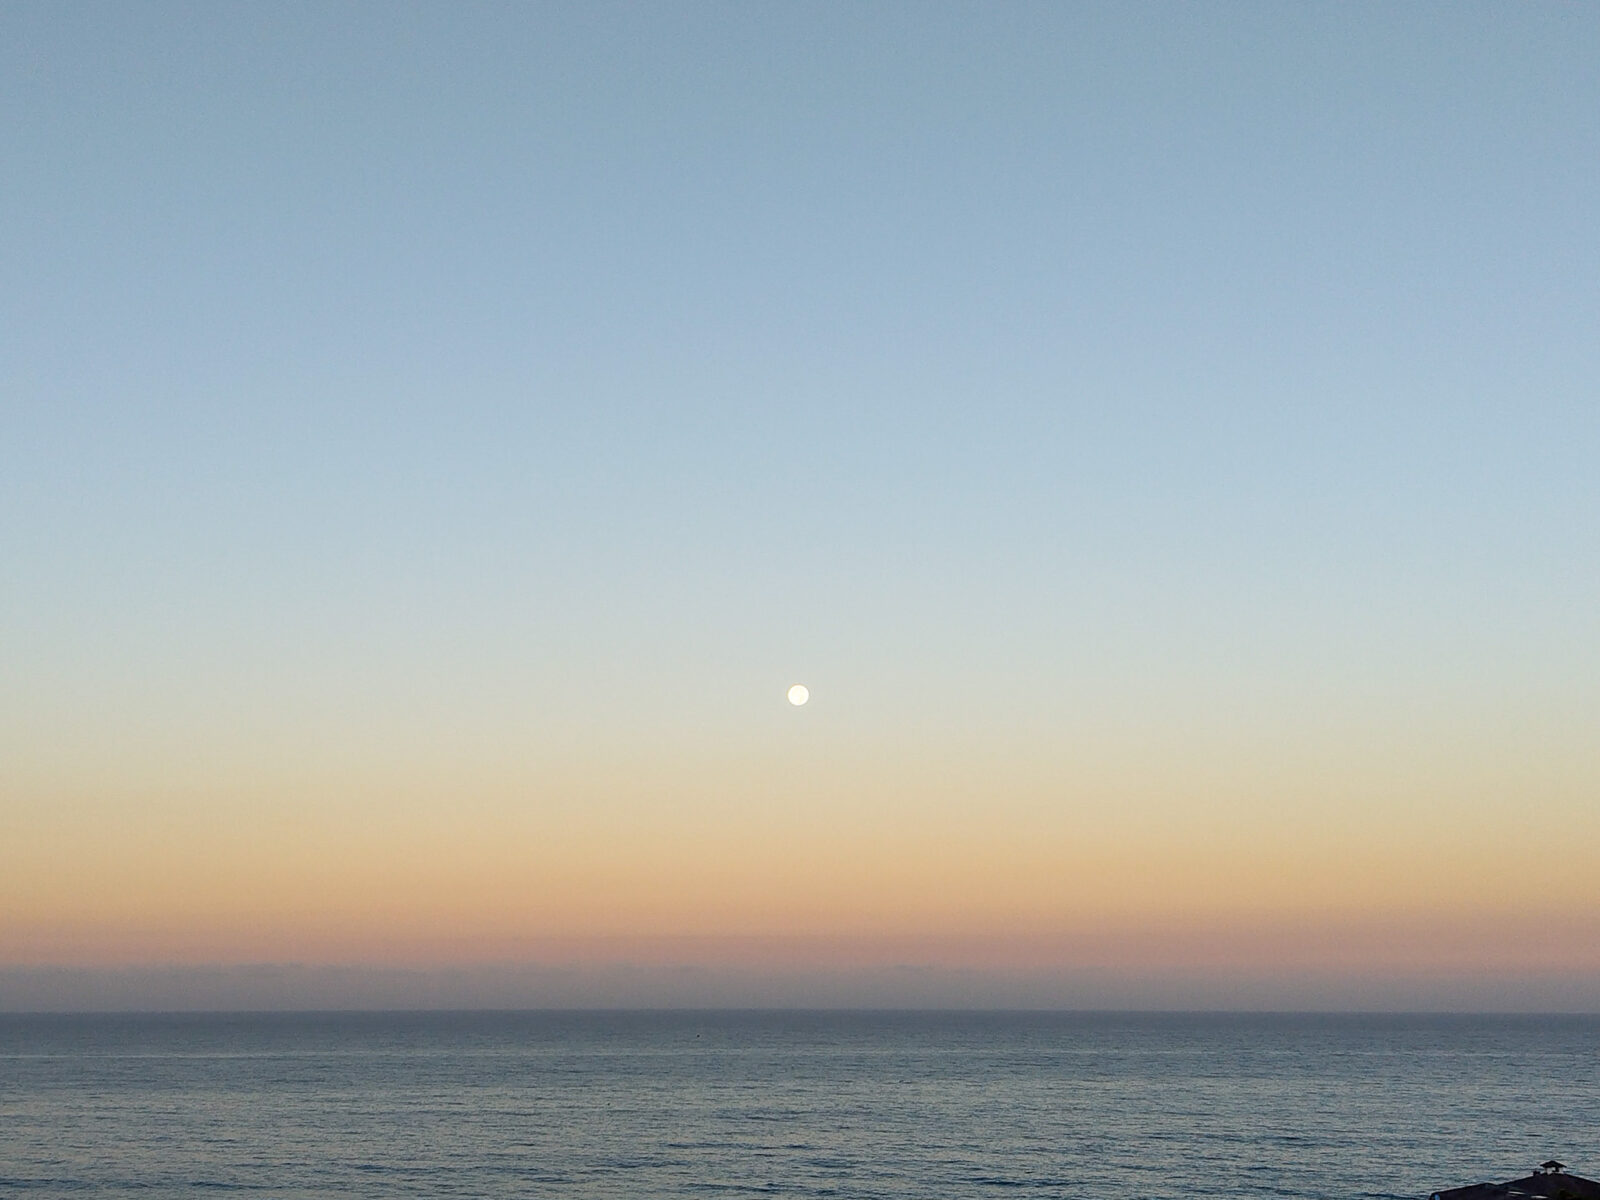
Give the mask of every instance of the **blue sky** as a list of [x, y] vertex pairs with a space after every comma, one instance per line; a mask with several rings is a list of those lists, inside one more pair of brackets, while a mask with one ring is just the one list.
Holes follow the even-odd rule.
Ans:
[[492, 774], [548, 759], [787, 751], [794, 715], [767, 703], [798, 678], [812, 686], [818, 754], [888, 747], [888, 767], [923, 756], [1056, 780], [1074, 752], [1202, 764], [1257, 753], [1362, 760], [1370, 783], [1463, 753], [1509, 794], [1470, 817], [1490, 841], [1501, 822], [1560, 829], [1597, 783], [1600, 404], [1600, 15], [1583, 5], [12, 5], [0, 28], [0, 713], [21, 828], [43, 837], [53, 796], [134, 810], [162, 789], [304, 768], [332, 793], [416, 759]]

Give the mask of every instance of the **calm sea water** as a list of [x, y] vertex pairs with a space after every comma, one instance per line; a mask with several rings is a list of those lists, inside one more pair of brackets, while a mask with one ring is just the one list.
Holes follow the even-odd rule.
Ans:
[[1290, 1196], [1419, 1197], [1438, 1187], [1514, 1176], [1551, 1155], [1600, 1176], [1600, 1019], [1586, 1018], [676, 1012], [0, 1017], [0, 1194], [193, 1197], [245, 1190], [272, 1196], [681, 1197], [721, 1194], [897, 1198]]

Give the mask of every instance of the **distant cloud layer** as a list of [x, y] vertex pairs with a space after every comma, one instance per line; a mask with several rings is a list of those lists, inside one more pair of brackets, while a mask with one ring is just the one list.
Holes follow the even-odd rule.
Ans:
[[0, 967], [0, 1011], [213, 1011], [244, 1010], [679, 1007], [1162, 1009], [1185, 1010], [1600, 1011], [1600, 969], [1527, 976], [1517, 972], [1488, 973], [1208, 972], [1196, 970], [987, 970], [906, 966], [788, 970], [760, 967], [631, 965], [581, 966], [502, 965], [415, 969], [284, 964], [114, 968]]

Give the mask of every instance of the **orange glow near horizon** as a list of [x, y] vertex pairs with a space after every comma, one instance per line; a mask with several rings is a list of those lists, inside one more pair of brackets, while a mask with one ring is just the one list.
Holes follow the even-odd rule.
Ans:
[[1314, 730], [1262, 713], [1255, 726], [1123, 716], [1065, 740], [1024, 722], [890, 727], [820, 701], [793, 710], [775, 688], [768, 713], [696, 731], [619, 729], [605, 737], [416, 736], [294, 752], [219, 739], [203, 755], [84, 736], [77, 758], [38, 747], [9, 763], [0, 837], [0, 965], [115, 966], [279, 962], [417, 967], [481, 963], [641, 963], [805, 970], [902, 965], [983, 972], [1058, 970], [1289, 972], [1567, 971], [1600, 967], [1600, 875], [1567, 869], [1559, 846], [1600, 843], [1592, 758], [1579, 723], [1412, 721], [1404, 740], [1373, 719], [1345, 715]]
[[[1600, 879], [1579, 872], [1543, 871], [1549, 827], [1526, 821], [1515, 836], [1481, 826], [1433, 824], [1424, 805], [1362, 821], [1305, 799], [1279, 808], [1217, 798], [1218, 784], [1191, 780], [1181, 804], [1160, 798], [1157, 779], [1140, 789], [1082, 788], [1053, 803], [1016, 789], [1004, 803], [975, 790], [970, 779], [917, 778], [918, 800], [884, 798], [876, 772], [859, 777], [852, 795], [837, 772], [804, 787], [770, 788], [759, 804], [735, 804], [749, 776], [690, 797], [625, 795], [594, 789], [580, 801], [551, 803], [525, 793], [434, 803], [398, 788], [385, 808], [370, 801], [216, 804], [201, 797], [125, 807], [138, 821], [90, 804], [14, 819], [0, 854], [0, 962], [76, 964], [288, 961], [417, 964], [481, 961], [644, 958], [751, 962], [788, 955], [798, 961], [909, 960], [968, 967], [1089, 964], [1226, 966], [1423, 964], [1561, 966], [1595, 958], [1585, 939], [1600, 908]], [[1505, 878], [1508, 861], [1533, 864], [1520, 891], [1480, 882]]]

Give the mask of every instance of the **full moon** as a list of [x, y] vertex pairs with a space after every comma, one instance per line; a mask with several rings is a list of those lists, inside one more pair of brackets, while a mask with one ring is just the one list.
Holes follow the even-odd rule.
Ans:
[[804, 685], [795, 684], [787, 691], [787, 697], [790, 704], [794, 706], [802, 706], [806, 704], [809, 698], [809, 691]]

